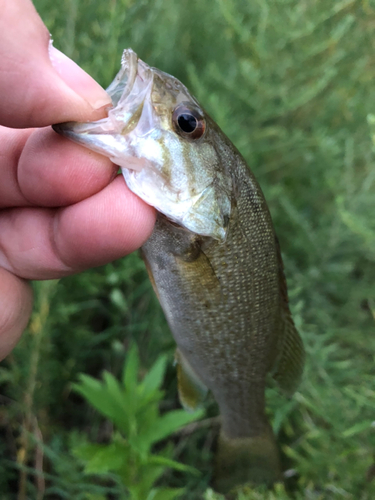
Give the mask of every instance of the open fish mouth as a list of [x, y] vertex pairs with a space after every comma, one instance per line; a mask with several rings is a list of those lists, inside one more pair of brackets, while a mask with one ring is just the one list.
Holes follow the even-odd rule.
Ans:
[[65, 136], [74, 141], [110, 158], [112, 162], [122, 167], [133, 170], [141, 170], [148, 161], [144, 158], [136, 158], [126, 136], [138, 126], [142, 115], [142, 125], [141, 130], [137, 130], [137, 135], [144, 136], [155, 124], [155, 119], [150, 105], [151, 99], [149, 98], [152, 90], [153, 80], [153, 71], [148, 65], [138, 58], [137, 54], [131, 49], [126, 49], [123, 54], [121, 62], [121, 68], [113, 81], [106, 90], [112, 101], [113, 106], [108, 112], [108, 117], [94, 122], [83, 123], [69, 122], [53, 125], [53, 129], [60, 134]]
[[123, 52], [120, 71], [106, 91], [113, 102], [107, 117], [97, 121], [85, 123], [69, 122], [52, 126], [55, 131], [71, 140], [105, 156], [121, 168], [126, 183], [130, 190], [171, 220], [194, 233], [224, 241], [227, 233], [227, 221], [232, 208], [227, 189], [221, 189], [217, 184], [216, 175], [211, 167], [206, 167], [209, 158], [215, 161], [216, 155], [214, 147], [209, 141], [194, 144], [179, 134], [173, 121], [173, 112], [182, 103], [191, 103], [195, 110], [198, 105], [183, 84], [173, 77], [149, 66], [141, 60], [133, 50], [128, 49]]

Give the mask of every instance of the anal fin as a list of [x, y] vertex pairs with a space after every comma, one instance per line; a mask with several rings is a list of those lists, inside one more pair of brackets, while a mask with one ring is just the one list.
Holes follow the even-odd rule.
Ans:
[[177, 374], [179, 398], [182, 405], [187, 411], [194, 411], [202, 404], [207, 394], [208, 390], [179, 350], [180, 349], [176, 349], [175, 358], [177, 365]]

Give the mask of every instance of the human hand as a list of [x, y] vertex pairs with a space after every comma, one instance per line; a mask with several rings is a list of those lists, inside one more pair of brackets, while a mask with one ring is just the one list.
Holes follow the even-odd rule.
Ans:
[[[105, 117], [105, 107], [111, 103], [106, 93], [95, 81], [69, 59], [54, 48], [49, 49], [49, 33], [29, 0], [0, 0], [0, 27], [2, 35], [0, 39], [0, 157], [0, 361], [11, 351], [27, 324], [32, 309], [32, 292], [26, 280], [59, 278], [119, 258], [141, 246], [151, 233], [155, 220], [155, 211], [129, 191], [121, 177], [116, 176], [117, 168], [108, 159], [81, 147], [56, 134], [48, 125], [68, 121], [89, 121]], [[45, 127], [34, 130], [28, 127]]]

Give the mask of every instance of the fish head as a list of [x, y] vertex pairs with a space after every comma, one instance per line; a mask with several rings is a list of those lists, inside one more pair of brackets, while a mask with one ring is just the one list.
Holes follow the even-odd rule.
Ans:
[[119, 165], [129, 188], [147, 203], [153, 206], [171, 220], [194, 233], [221, 241], [225, 241], [231, 210], [231, 180], [221, 153], [222, 133], [183, 84], [174, 77], [144, 63], [131, 49], [126, 49], [122, 55], [121, 69], [107, 90], [113, 104], [106, 118], [94, 122], [82, 123], [71, 122], [55, 125], [54, 130], [83, 145], [110, 158], [115, 164]]

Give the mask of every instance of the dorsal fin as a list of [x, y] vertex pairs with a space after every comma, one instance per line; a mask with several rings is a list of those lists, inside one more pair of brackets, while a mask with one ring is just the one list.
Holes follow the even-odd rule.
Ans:
[[293, 321], [289, 307], [288, 298], [287, 287], [282, 260], [279, 243], [275, 235], [279, 273], [279, 287], [281, 299], [281, 317], [282, 325], [279, 343], [279, 351], [273, 371], [273, 376], [283, 391], [288, 395], [292, 395], [298, 387], [302, 375], [305, 357], [305, 353], [302, 341]]

